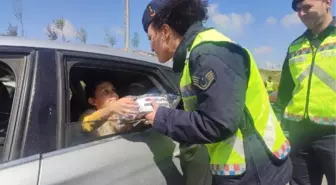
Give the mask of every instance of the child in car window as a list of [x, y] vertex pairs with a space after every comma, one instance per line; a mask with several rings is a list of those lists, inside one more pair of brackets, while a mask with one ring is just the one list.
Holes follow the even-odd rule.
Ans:
[[129, 96], [120, 99], [113, 84], [107, 80], [101, 80], [99, 81], [91, 82], [86, 85], [85, 89], [86, 95], [88, 98], [88, 102], [93, 108], [85, 111], [80, 118], [80, 121], [82, 121], [82, 127], [83, 131], [88, 132], [94, 132], [95, 135], [101, 136], [108, 135], [121, 132], [129, 131], [132, 127], [131, 125], [123, 124], [118, 124], [117, 120], [117, 115], [122, 115], [137, 114], [138, 106], [133, 97]]

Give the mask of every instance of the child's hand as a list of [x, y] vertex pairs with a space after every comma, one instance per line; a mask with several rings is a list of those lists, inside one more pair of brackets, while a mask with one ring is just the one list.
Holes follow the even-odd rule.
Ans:
[[129, 96], [122, 98], [118, 100], [112, 100], [114, 99], [108, 100], [107, 105], [111, 111], [120, 115], [138, 114], [138, 111], [139, 107], [135, 100], [135, 99], [136, 98]]

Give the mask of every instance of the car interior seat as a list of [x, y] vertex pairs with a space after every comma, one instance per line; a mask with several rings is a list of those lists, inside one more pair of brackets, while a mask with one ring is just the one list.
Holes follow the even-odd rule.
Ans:
[[126, 91], [127, 95], [136, 96], [138, 96], [146, 93], [147, 92], [147, 88], [143, 84], [139, 82], [134, 82], [136, 83], [132, 83], [129, 85], [128, 86]]
[[88, 106], [88, 103], [86, 97], [85, 92], [79, 80], [74, 80], [70, 82], [70, 86], [72, 93], [72, 97], [70, 101], [70, 108], [71, 118], [71, 122], [78, 122], [79, 120], [80, 115], [85, 111]]
[[137, 96], [149, 93], [157, 92], [152, 90], [155, 89], [156, 89], [152, 82], [147, 78], [145, 78], [138, 81], [132, 83], [128, 85], [125, 92], [126, 92], [126, 96], [127, 95]]
[[66, 124], [66, 145], [67, 147], [72, 146], [77, 142], [78, 142], [82, 141], [83, 133], [82, 134], [81, 124], [79, 119], [81, 115], [88, 107], [88, 105], [86, 97], [85, 92], [80, 81], [81, 80], [70, 80], [70, 87], [72, 95], [70, 101], [70, 113], [71, 123]]

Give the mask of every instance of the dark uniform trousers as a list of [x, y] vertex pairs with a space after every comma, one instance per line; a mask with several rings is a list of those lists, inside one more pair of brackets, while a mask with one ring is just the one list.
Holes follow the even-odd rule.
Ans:
[[335, 158], [335, 140], [335, 126], [318, 125], [308, 120], [304, 121], [298, 122], [289, 122], [289, 137], [291, 145], [293, 149], [290, 157], [292, 161], [293, 167], [293, 175], [290, 185], [321, 185], [323, 176], [324, 174], [326, 177], [329, 185], [336, 185], [335, 180]]
[[[197, 161], [193, 160], [181, 160], [183, 168], [184, 176], [186, 179], [186, 185], [286, 185], [290, 181], [292, 172], [292, 167], [291, 162], [289, 158], [281, 163], [277, 164], [271, 160], [269, 154], [266, 152], [265, 145], [261, 143], [259, 139], [256, 134], [251, 134], [244, 138], [244, 145], [247, 164], [246, 168], [246, 172], [241, 176], [232, 177], [226, 176], [212, 176], [209, 167], [209, 160], [205, 160], [208, 158], [203, 158], [204, 160]], [[203, 146], [193, 154], [195, 155], [206, 156], [206, 148]], [[204, 165], [204, 168], [200, 168], [200, 164]]]
[[189, 147], [185, 145], [182, 145], [181, 150], [182, 151], [186, 148], [193, 148], [193, 149], [185, 151], [187, 152], [181, 152], [181, 155], [180, 160], [183, 173], [183, 176], [185, 180], [185, 184], [183, 185], [211, 185], [212, 183], [212, 175], [210, 169], [210, 160], [207, 149], [204, 145], [193, 145], [196, 147]]

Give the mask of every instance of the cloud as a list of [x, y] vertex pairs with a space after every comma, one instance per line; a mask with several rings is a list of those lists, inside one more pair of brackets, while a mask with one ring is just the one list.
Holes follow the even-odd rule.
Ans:
[[291, 26], [301, 24], [301, 21], [298, 16], [296, 12], [293, 12], [295, 13], [285, 15], [281, 20], [281, 25], [286, 28], [289, 28]]
[[255, 48], [254, 51], [256, 54], [268, 54], [272, 52], [272, 47], [268, 46], [260, 46], [262, 47]]
[[62, 34], [64, 34], [65, 38], [68, 40], [76, 37], [77, 35], [77, 31], [76, 29], [70, 21], [66, 19], [64, 19], [64, 24], [63, 31], [58, 29], [57, 30], [54, 23], [53, 23], [50, 25], [53, 30], [57, 33], [58, 37], [62, 37]]
[[116, 26], [111, 28], [112, 33], [119, 35], [124, 35], [125, 31], [123, 28]]
[[209, 19], [221, 29], [228, 32], [235, 34], [241, 34], [247, 26], [253, 23], [254, 22], [254, 18], [251, 13], [247, 12], [242, 14], [232, 13], [226, 14], [222, 14], [218, 9], [218, 4], [210, 4], [208, 10], [209, 15]]
[[277, 20], [278, 21], [275, 17], [271, 16], [266, 19], [266, 23], [269, 24], [274, 25], [272, 24], [277, 24]]

